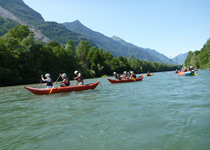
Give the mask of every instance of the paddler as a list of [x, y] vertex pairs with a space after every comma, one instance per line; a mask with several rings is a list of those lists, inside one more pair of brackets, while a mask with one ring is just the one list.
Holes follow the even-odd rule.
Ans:
[[121, 79], [126, 79], [127, 77], [127, 71], [124, 71], [122, 77], [121, 75]]
[[191, 72], [192, 73], [196, 72], [195, 71], [193, 66], [190, 66], [189, 69]]
[[62, 73], [64, 74], [60, 74], [60, 75], [63, 80], [64, 81], [58, 82], [56, 83], [59, 83], [61, 88], [62, 87], [70, 86], [70, 80], [68, 78], [66, 73]]
[[117, 73], [115, 72], [113, 72], [115, 79], [119, 80], [117, 79], [119, 78]]
[[136, 78], [136, 74], [132, 71], [131, 70], [131, 74], [130, 78]]
[[52, 88], [53, 84], [53, 82], [52, 78], [51, 78], [49, 73], [48, 73], [46, 74], [45, 75], [46, 79], [43, 78], [43, 75], [41, 75], [41, 77], [42, 81], [46, 82], [47, 89], [48, 88]]
[[84, 80], [82, 74], [81, 73], [80, 74], [77, 70], [73, 73], [78, 76], [73, 78], [74, 80], [78, 80], [77, 81], [76, 85], [84, 85], [84, 81], [82, 80]]
[[115, 79], [120, 80], [121, 80], [120, 75], [115, 72], [113, 72]]
[[147, 75], [147, 76], [151, 76], [150, 72], [148, 70]]

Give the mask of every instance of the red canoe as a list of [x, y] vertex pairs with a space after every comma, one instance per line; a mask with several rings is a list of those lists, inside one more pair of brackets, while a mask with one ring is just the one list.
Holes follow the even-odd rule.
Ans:
[[114, 83], [119, 83], [132, 82], [141, 81], [143, 79], [144, 75], [141, 76], [135, 79], [130, 79], [118, 80], [112, 79], [108, 79], [109, 82], [113, 84]]
[[24, 87], [32, 93], [38, 95], [42, 95], [49, 94], [50, 92], [50, 90], [52, 94], [53, 93], [61, 93], [66, 92], [77, 91], [81, 91], [91, 89], [95, 89], [100, 82], [99, 80], [98, 82], [89, 84], [75, 86], [61, 87], [57, 87], [55, 88], [51, 91], [51, 89], [52, 88], [40, 88]]

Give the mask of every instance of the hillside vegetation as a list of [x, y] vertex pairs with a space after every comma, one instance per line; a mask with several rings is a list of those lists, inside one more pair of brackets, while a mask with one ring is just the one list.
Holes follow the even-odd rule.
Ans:
[[[70, 39], [72, 40], [75, 45], [76, 45], [82, 40], [88, 40], [93, 46], [94, 44], [94, 42], [80, 34], [73, 32], [67, 29], [61, 24], [59, 24], [55, 22], [46, 22], [40, 14], [32, 9], [28, 6], [21, 0], [0, 0], [0, 6], [12, 13], [14, 16], [18, 18], [19, 22], [26, 24], [41, 31], [41, 32], [51, 40], [55, 41], [61, 44], [61, 45], [66, 44], [66, 42]], [[7, 16], [3, 16], [1, 17], [5, 17]]]
[[10, 19], [5, 18], [7, 19], [0, 17], [0, 27], [1, 25], [0, 32], [0, 36], [4, 35], [6, 33], [16, 25], [20, 24], [16, 22]]
[[209, 39], [200, 51], [190, 52], [189, 53], [185, 61], [185, 62], [184, 66], [189, 67], [189, 66], [193, 66], [197, 68], [204, 69], [209, 69], [210, 67], [210, 39]]
[[[4, 18], [8, 18], [12, 20], [17, 22], [22, 25], [26, 25], [30, 26], [30, 30], [35, 33], [35, 38], [42, 41], [42, 42], [47, 43], [51, 40], [57, 42], [62, 45], [64, 45], [70, 40], [77, 46], [80, 41], [84, 40], [89, 42], [92, 46], [96, 46], [97, 48], [101, 48], [112, 53], [115, 57], [124, 56], [128, 58], [132, 55], [139, 59], [154, 62], [159, 62], [169, 64], [176, 64], [172, 60], [162, 54], [158, 53], [157, 51], [146, 48], [142, 48], [126, 42], [122, 40], [117, 40], [113, 37], [114, 38], [107, 37], [100, 33], [87, 28], [78, 21], [72, 23], [68, 23], [60, 24], [56, 22], [45, 21], [41, 15], [41, 14], [32, 9], [23, 2], [23, 0], [0, 0], [0, 15]], [[6, 24], [4, 25], [7, 29], [11, 27]], [[0, 34], [4, 34], [8, 31], [4, 29], [4, 31]]]
[[107, 51], [104, 52], [103, 49], [97, 48], [93, 46], [87, 41], [80, 41], [76, 49], [74, 43], [70, 40], [63, 46], [56, 42], [52, 41], [50, 43], [44, 44], [34, 39], [34, 33], [30, 31], [28, 26], [19, 26], [17, 25], [7, 33], [4, 36], [0, 37], [0, 80], [1, 86], [23, 84], [36, 83], [40, 82], [40, 75], [49, 72], [54, 79], [60, 74], [64, 72], [68, 74], [69, 78], [72, 79], [74, 70], [78, 70], [82, 72], [85, 78], [95, 77], [99, 77], [103, 75], [111, 75], [115, 71], [119, 73], [132, 70], [137, 73], [142, 73], [148, 71], [162, 71], [173, 70], [177, 69], [173, 66], [159, 63], [153, 63], [146, 61], [142, 61], [132, 56], [128, 59], [126, 57], [120, 56], [117, 58]]

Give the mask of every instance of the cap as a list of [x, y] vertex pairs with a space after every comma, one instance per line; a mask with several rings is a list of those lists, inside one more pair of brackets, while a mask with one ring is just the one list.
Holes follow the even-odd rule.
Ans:
[[74, 74], [77, 75], [78, 73], [77, 69], [75, 72], [74, 70]]
[[49, 78], [50, 76], [50, 74], [48, 73], [44, 75], [46, 76], [44, 77]]

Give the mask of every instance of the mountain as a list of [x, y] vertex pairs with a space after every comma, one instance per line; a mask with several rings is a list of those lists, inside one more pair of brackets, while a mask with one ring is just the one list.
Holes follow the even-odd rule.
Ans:
[[[31, 28], [29, 29], [35, 33], [35, 35], [36, 39], [40, 40], [46, 43], [51, 41], [52, 40], [61, 44], [66, 44], [68, 40], [72, 40], [75, 45], [76, 45], [82, 40], [87, 40], [94, 46], [94, 42], [90, 39], [88, 39], [82, 35], [78, 33], [73, 32], [67, 29], [66, 28], [66, 27], [61, 24], [55, 22], [51, 22], [45, 21], [41, 15], [39, 13], [32, 9], [23, 2], [23, 0], [0, 0], [0, 16], [4, 21], [7, 21], [3, 19], [10, 19], [10, 22], [15, 22], [21, 25], [27, 25]], [[2, 31], [2, 33], [5, 32], [5, 33], [8, 31], [4, 30], [6, 31]]]
[[92, 46], [96, 46], [105, 50], [107, 50], [115, 56], [117, 57], [121, 55], [122, 56], [126, 56], [127, 58], [133, 55], [137, 58], [144, 60], [155, 62], [159, 62], [169, 64], [175, 64], [170, 59], [154, 50], [139, 47], [125, 41], [115, 36], [111, 38], [104, 35], [98, 32], [96, 32], [82, 25], [79, 21], [75, 21], [71, 23], [67, 23], [61, 24], [54, 22], [45, 21], [39, 13], [32, 9], [23, 2], [23, 0], [0, 0], [0, 24], [1, 26], [0, 31], [0, 35], [4, 35], [9, 29], [13, 27], [17, 24], [22, 25], [28, 25], [31, 31], [35, 32], [35, 38], [46, 43], [50, 42], [52, 40], [59, 43], [63, 45], [67, 43], [68, 40], [72, 40], [75, 46], [82, 40], [87, 40]]
[[176, 62], [176, 65], [183, 65], [189, 53], [190, 52], [185, 52], [187, 53], [177, 55], [177, 56], [171, 59], [175, 62]]
[[160, 53], [155, 50], [152, 49], [139, 47], [127, 42], [120, 38], [116, 36], [113, 36], [112, 39], [116, 41], [117, 41], [123, 45], [127, 46], [131, 49], [137, 49], [137, 51], [140, 50], [144, 52], [144, 53], [148, 53], [151, 57], [155, 57], [151, 59], [155, 59], [153, 61], [157, 62], [161, 62], [169, 64], [175, 64], [175, 62], [174, 61], [170, 59], [166, 56]]
[[176, 64], [173, 61], [164, 55], [157, 52], [157, 51], [147, 48], [143, 48], [139, 47], [127, 42], [116, 36], [114, 36], [111, 38], [104, 35], [98, 32], [92, 30], [83, 25], [80, 21], [77, 20], [73, 22], [67, 22], [62, 24], [66, 27], [66, 28], [70, 30], [81, 34], [85, 36], [90, 39], [92, 39], [97, 46], [103, 48], [103, 49], [108, 51], [117, 57], [121, 55], [124, 56], [126, 56], [128, 58], [132, 55], [136, 56], [134, 57], [136, 58], [140, 58], [138, 59], [154, 62], [159, 62], [169, 64]]

